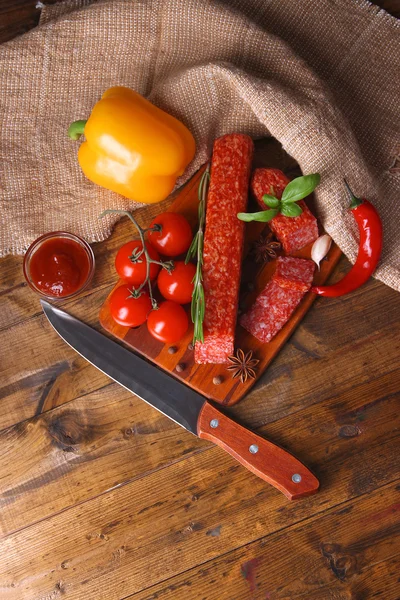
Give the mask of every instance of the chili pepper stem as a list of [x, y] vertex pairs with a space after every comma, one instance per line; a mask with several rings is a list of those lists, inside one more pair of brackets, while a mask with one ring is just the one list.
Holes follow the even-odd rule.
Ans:
[[143, 283], [136, 289], [134, 289], [135, 293], [139, 294], [146, 284], [148, 285], [149, 294], [153, 309], [157, 309], [158, 305], [152, 294], [152, 288], [150, 278], [150, 264], [152, 263], [160, 265], [168, 270], [172, 268], [170, 264], [174, 261], [169, 261], [166, 263], [154, 260], [150, 257], [145, 244], [144, 234], [147, 230], [141, 227], [131, 213], [125, 210], [111, 209], [107, 209], [100, 214], [100, 218], [102, 218], [108, 214], [119, 214], [127, 216], [133, 223], [138, 231], [142, 246], [142, 250], [138, 256], [145, 255], [146, 261], [146, 277]]
[[88, 120], [79, 120], [70, 124], [69, 128], [68, 129], [68, 134], [69, 138], [75, 141], [79, 139], [84, 132], [84, 128], [85, 128], [87, 121]]
[[352, 210], [356, 208], [364, 202], [361, 198], [355, 196], [347, 182], [344, 178], [344, 182], [347, 189], [349, 193], [351, 198], [350, 209]]

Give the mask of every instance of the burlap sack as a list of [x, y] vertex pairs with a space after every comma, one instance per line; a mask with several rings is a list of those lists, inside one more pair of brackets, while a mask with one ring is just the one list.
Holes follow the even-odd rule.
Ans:
[[115, 219], [100, 221], [98, 216], [104, 208], [134, 208], [136, 204], [100, 188], [85, 179], [76, 161], [77, 144], [68, 140], [65, 132], [70, 121], [87, 117], [104, 90], [113, 85], [129, 85], [169, 112], [183, 120], [195, 135], [198, 146], [196, 157], [180, 183], [187, 179], [210, 154], [214, 138], [226, 132], [246, 132], [255, 138], [272, 134], [299, 163], [304, 173], [319, 172], [323, 178], [316, 194], [318, 214], [325, 228], [352, 261], [357, 253], [357, 233], [343, 186], [344, 174], [356, 192], [372, 200], [382, 215], [385, 234], [383, 259], [376, 276], [390, 286], [400, 290], [400, 238], [398, 234], [400, 211], [399, 136], [400, 32], [398, 21], [364, 0], [221, 0], [71, 0], [44, 8], [40, 27], [0, 47], [0, 148], [1, 154], [0, 253], [22, 253], [31, 241], [44, 232], [59, 229], [71, 230], [91, 241], [101, 241], [109, 235]]

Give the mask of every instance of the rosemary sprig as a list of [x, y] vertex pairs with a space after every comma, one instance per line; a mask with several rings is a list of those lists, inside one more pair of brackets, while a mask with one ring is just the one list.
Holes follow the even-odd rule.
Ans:
[[199, 223], [198, 228], [187, 254], [185, 261], [186, 265], [194, 256], [197, 259], [196, 272], [193, 279], [194, 287], [192, 295], [191, 310], [191, 318], [194, 326], [193, 339], [193, 345], [197, 341], [204, 342], [203, 324], [205, 311], [205, 302], [202, 273], [203, 259], [204, 235], [204, 228], [206, 209], [206, 201], [210, 177], [209, 165], [207, 167], [202, 176], [199, 184], [198, 193], [199, 206], [198, 207], [198, 219]]
[[132, 296], [138, 298], [143, 288], [147, 284], [153, 309], [157, 309], [158, 307], [157, 301], [153, 297], [151, 281], [150, 280], [150, 264], [152, 263], [157, 264], [170, 272], [174, 267], [173, 261], [169, 261], [165, 262], [153, 260], [150, 256], [146, 247], [144, 235], [148, 229], [143, 229], [129, 211], [115, 209], [107, 209], [100, 214], [100, 218], [101, 218], [108, 214], [119, 214], [127, 216], [133, 223], [138, 231], [142, 246], [142, 250], [134, 253], [129, 259], [133, 262], [139, 262], [142, 255], [144, 254], [146, 261], [146, 277], [143, 283], [137, 288], [132, 288]]

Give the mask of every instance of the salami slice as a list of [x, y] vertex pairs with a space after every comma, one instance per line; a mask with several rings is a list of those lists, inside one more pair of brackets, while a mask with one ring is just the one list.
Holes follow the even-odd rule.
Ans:
[[[290, 254], [316, 240], [318, 236], [318, 231], [317, 220], [308, 208], [304, 201], [299, 201], [298, 204], [303, 210], [302, 214], [297, 217], [289, 217], [279, 214], [269, 222], [269, 226], [276, 236], [281, 242], [286, 253]], [[252, 191], [258, 203], [263, 210], [268, 209], [261, 197], [265, 194], [275, 195], [279, 199], [281, 199], [283, 191], [290, 181], [283, 172], [277, 169], [264, 169], [260, 168], [255, 170], [252, 178], [251, 185]]]
[[257, 298], [255, 302], [248, 312], [242, 315], [240, 319], [240, 324], [255, 337], [263, 343], [269, 342], [278, 332], [289, 319], [305, 294], [311, 288], [315, 264], [309, 260], [290, 257], [278, 257], [276, 270], [271, 280]]
[[292, 257], [280, 257], [277, 261], [276, 269], [274, 275], [274, 280], [283, 288], [285, 288], [305, 292], [309, 290], [311, 286], [315, 267], [312, 261], [305, 259], [300, 259]]
[[207, 204], [203, 259], [203, 282], [205, 298], [204, 343], [196, 342], [195, 349], [195, 363], [225, 363], [234, 350], [234, 339], [237, 316], [238, 299], [244, 235], [244, 223], [237, 218], [237, 213], [246, 210], [251, 165], [254, 147], [250, 137], [240, 134], [229, 134], [217, 139], [214, 144], [211, 168], [211, 176]]

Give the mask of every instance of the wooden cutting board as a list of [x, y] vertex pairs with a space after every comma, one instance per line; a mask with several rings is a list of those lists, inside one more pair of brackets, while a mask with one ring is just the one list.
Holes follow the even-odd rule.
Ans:
[[[254, 358], [260, 360], [256, 368], [256, 379], [249, 379], [244, 384], [238, 379], [232, 377], [232, 371], [227, 370], [227, 365], [198, 365], [194, 363], [194, 353], [192, 345], [193, 326], [191, 325], [184, 339], [172, 346], [155, 340], [149, 333], [145, 324], [137, 328], [122, 327], [114, 322], [109, 312], [109, 296], [102, 306], [99, 317], [102, 327], [129, 347], [210, 399], [222, 405], [233, 405], [245, 395], [263, 373], [310, 308], [317, 296], [308, 292], [287, 323], [269, 343], [261, 343], [238, 324], [236, 330], [235, 349], [241, 348], [245, 353], [252, 350]], [[246, 227], [245, 247], [239, 310], [244, 311], [250, 306], [271, 277], [275, 268], [275, 260], [263, 265], [257, 265], [249, 252], [252, 244], [266, 227], [263, 223], [248, 223]], [[168, 210], [181, 213], [188, 219], [194, 230], [197, 226], [197, 213], [198, 205], [197, 192], [200, 179], [205, 167], [202, 167], [180, 191]], [[337, 263], [341, 255], [341, 250], [333, 243], [326, 259], [322, 262], [320, 271], [315, 273], [314, 284], [321, 284], [325, 282]], [[304, 248], [294, 255], [303, 258], [310, 258], [311, 246]], [[124, 282], [116, 282], [114, 289]], [[190, 306], [186, 311], [190, 314]]]

